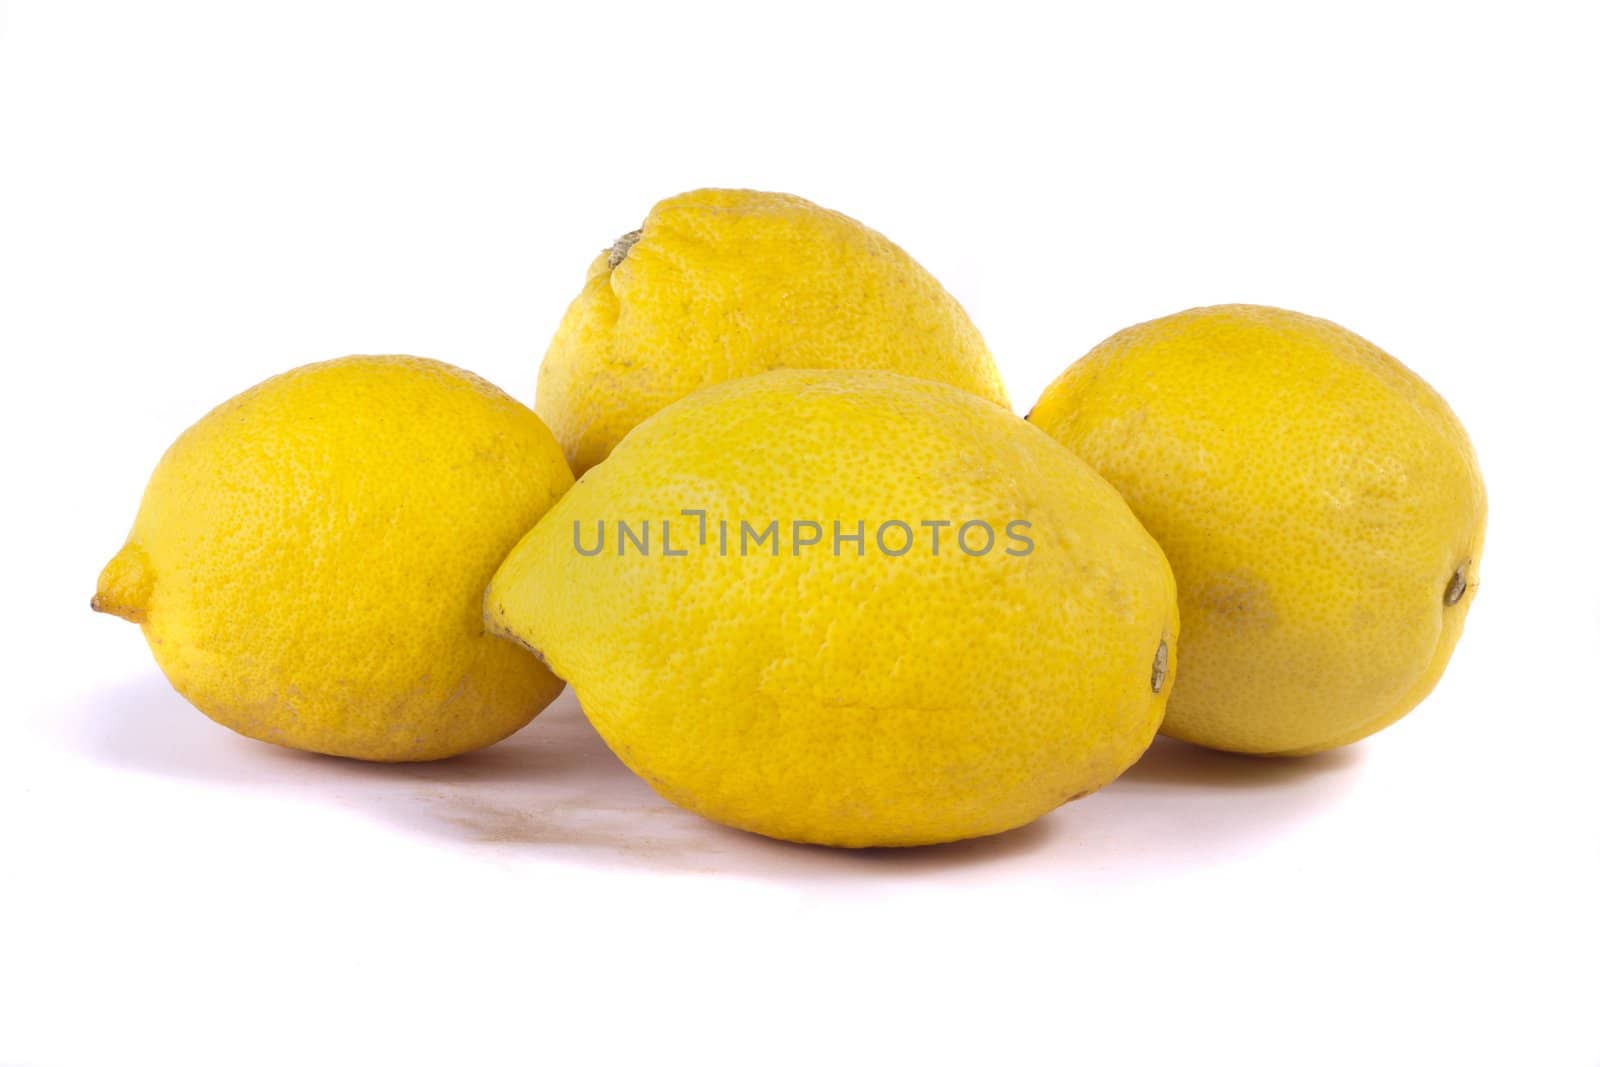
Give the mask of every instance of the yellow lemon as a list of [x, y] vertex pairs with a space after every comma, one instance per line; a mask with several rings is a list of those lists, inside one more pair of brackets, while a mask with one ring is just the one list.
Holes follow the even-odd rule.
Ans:
[[842, 846], [915, 845], [995, 833], [1023, 824], [1115, 778], [1145, 750], [1157, 729], [1176, 665], [1177, 619], [1173, 579], [1162, 553], [1113, 489], [1068, 451], [999, 406], [943, 384], [877, 371], [781, 370], [695, 392], [641, 424], [522, 540], [496, 574], [485, 602], [488, 625], [534, 648], [573, 686], [588, 717], [620, 758], [669, 800], [724, 824], [783, 839]]
[[570, 306], [545, 356], [535, 406], [562, 444], [574, 471], [580, 474], [603, 459], [626, 433], [656, 410], [708, 384], [778, 368], [886, 369], [959, 387], [1008, 406], [1001, 380], [982, 338], [956, 300], [900, 247], [854, 220], [794, 196], [743, 190], [706, 189], [658, 202], [640, 229], [624, 236], [592, 262], [583, 291]]
[[428, 760], [486, 746], [525, 725], [563, 686], [531, 656], [482, 631], [481, 593], [502, 557], [573, 482], [556, 442], [534, 413], [472, 374], [428, 359], [351, 357], [312, 365], [270, 379], [219, 406], [176, 440], [152, 475], [128, 541], [101, 574], [93, 608], [139, 623], [161, 668], [177, 690], [212, 719], [252, 738], [322, 753], [382, 761]]
[[1177, 578], [1184, 631], [1185, 672], [1173, 695], [1163, 732], [1204, 745], [1245, 753], [1303, 755], [1354, 742], [1398, 720], [1430, 692], [1451, 656], [1478, 583], [1486, 510], [1484, 486], [1467, 435], [1443, 399], [1407, 368], [1361, 337], [1327, 321], [1275, 308], [1233, 305], [1196, 309], [1127, 329], [1102, 343], [1050, 385], [1028, 418], [1079, 454], [1118, 488], [1167, 554]]

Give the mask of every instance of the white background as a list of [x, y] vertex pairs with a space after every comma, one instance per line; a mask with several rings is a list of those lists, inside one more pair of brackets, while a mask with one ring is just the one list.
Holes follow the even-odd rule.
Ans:
[[[8, 5], [0, 53], [0, 320], [5, 478], [3, 642], [9, 696], [0, 715], [0, 1064], [715, 1062], [1586, 1065], [1600, 1063], [1600, 793], [1596, 787], [1600, 589], [1595, 503], [1600, 86], [1590, 5], [1216, 5], [675, 5], [25, 0]], [[905, 245], [966, 304], [996, 353], [1020, 412], [1067, 363], [1122, 326], [1199, 304], [1238, 300], [1286, 306], [1338, 320], [1392, 351], [1444, 392], [1476, 439], [1492, 503], [1481, 594], [1444, 683], [1412, 717], [1359, 747], [1302, 762], [1243, 761], [1163, 742], [1120, 782], [1021, 831], [983, 842], [897, 854], [851, 854], [781, 845], [714, 827], [660, 803], [597, 742], [568, 696], [517, 737], [481, 755], [429, 767], [373, 767], [289, 753], [234, 737], [171, 694], [134, 627], [87, 611], [97, 571], [121, 543], [148, 473], [170, 439], [214, 404], [278, 370], [350, 352], [410, 352], [461, 363], [532, 403], [537, 360], [591, 258], [664, 196], [704, 184], [789, 190], [856, 216]]]

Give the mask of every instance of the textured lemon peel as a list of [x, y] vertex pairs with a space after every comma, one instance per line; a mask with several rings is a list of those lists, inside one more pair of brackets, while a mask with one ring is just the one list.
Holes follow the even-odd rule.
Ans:
[[[580, 474], [606, 457], [621, 438], [651, 414], [708, 384], [789, 366], [823, 369], [884, 369], [954, 385], [1009, 409], [1010, 404], [991, 355], [960, 303], [902, 249], [855, 220], [794, 197], [746, 190], [699, 190], [656, 203], [640, 227], [598, 251], [576, 299], [569, 306], [541, 364], [536, 409], [559, 439], [575, 474]], [[636, 258], [631, 249], [648, 234], [650, 247]]]

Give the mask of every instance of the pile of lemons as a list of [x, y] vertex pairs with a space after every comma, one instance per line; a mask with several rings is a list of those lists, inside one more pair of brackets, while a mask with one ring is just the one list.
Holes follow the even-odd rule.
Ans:
[[1138, 759], [1158, 732], [1227, 751], [1291, 757], [1347, 744], [1395, 722], [1430, 692], [1453, 650], [1478, 583], [1486, 497], [1468, 436], [1443, 400], [1395, 359], [1330, 321], [1245, 304], [1194, 309], [1120, 331], [1063, 372], [1024, 419], [1015, 416], [985, 342], [956, 301], [897, 245], [853, 220], [790, 195], [707, 189], [667, 200], [593, 262], [544, 359], [534, 413], [482, 379], [443, 363], [403, 356], [355, 356], [293, 369], [225, 402], [181, 435], [157, 465], [126, 543], [102, 572], [92, 606], [139, 624], [171, 684], [207, 716], [252, 738], [327, 754], [377, 761], [436, 760], [489, 745], [523, 727], [570, 681], [587, 716], [619, 758], [669, 800], [728, 825], [783, 839], [841, 846], [918, 845], [1006, 831], [1108, 783]]

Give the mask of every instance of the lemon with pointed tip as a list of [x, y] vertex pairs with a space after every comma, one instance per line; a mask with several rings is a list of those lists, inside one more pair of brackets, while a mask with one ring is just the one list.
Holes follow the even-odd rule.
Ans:
[[1113, 489], [1069, 452], [1010, 412], [951, 386], [885, 372], [783, 370], [732, 381], [697, 392], [645, 421], [541, 520], [499, 568], [485, 601], [488, 626], [540, 652], [574, 687], [586, 714], [619, 757], [671, 801], [728, 825], [787, 840], [851, 847], [916, 845], [990, 834], [1016, 827], [1112, 780], [1144, 752], [1155, 733], [1178, 661], [1175, 589], [1165, 558]]
[[521, 727], [558, 694], [563, 685], [529, 654], [482, 632], [482, 591], [503, 556], [573, 482], [558, 446], [535, 414], [477, 376], [431, 359], [353, 356], [307, 366], [268, 380], [219, 406], [178, 438], [155, 468], [126, 544], [101, 573], [94, 608], [139, 623], [161, 668], [178, 691], [212, 719], [249, 737], [299, 749], [383, 762], [436, 759], [488, 745]]
[[1326, 320], [1266, 306], [1228, 305], [1195, 309], [1126, 329], [1099, 345], [1049, 386], [1028, 418], [1081, 456], [1116, 486], [1166, 551], [1177, 577], [1184, 632], [1184, 671], [1173, 692], [1163, 732], [1206, 746], [1247, 753], [1300, 756], [1351, 743], [1394, 723], [1428, 695], [1450, 660], [1478, 585], [1487, 510], [1484, 486], [1467, 434], [1444, 400], [1412, 371], [1365, 339]]
[[1008, 407], [1002, 381], [982, 338], [958, 302], [924, 268], [888, 239], [855, 220], [795, 196], [747, 190], [701, 189], [664, 200], [654, 207], [640, 228], [623, 236], [591, 263], [583, 290], [568, 309], [541, 365], [536, 407], [563, 445], [572, 467], [579, 475], [603, 459], [630, 429], [662, 407], [708, 384], [779, 368], [882, 369], [951, 384]]

